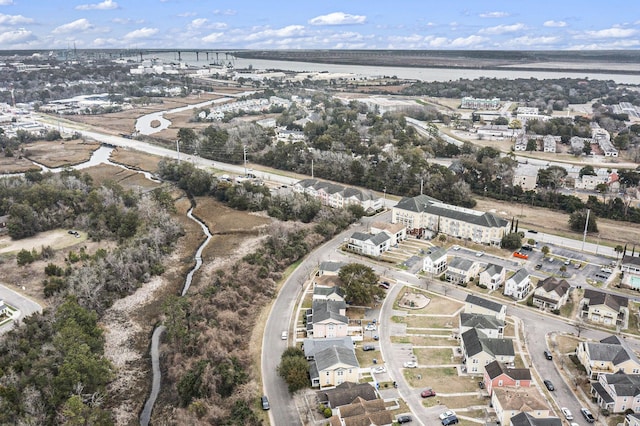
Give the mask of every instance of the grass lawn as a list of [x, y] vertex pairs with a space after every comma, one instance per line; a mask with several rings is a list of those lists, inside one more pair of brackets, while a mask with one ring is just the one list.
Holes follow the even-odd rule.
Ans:
[[507, 322], [504, 331], [504, 337], [515, 337], [515, 328], [513, 323], [509, 322]]
[[355, 352], [357, 359], [359, 363], [362, 368], [373, 366], [373, 359], [375, 358], [380, 361], [382, 359], [380, 351], [378, 346], [376, 346], [376, 350], [372, 351], [363, 351], [361, 346], [355, 348]]
[[[490, 401], [489, 397], [481, 396], [477, 392], [471, 395], [449, 397], [436, 395], [436, 397], [428, 398], [423, 399], [423, 405], [426, 407], [432, 407], [437, 405], [441, 405], [445, 406], [449, 409], [455, 410], [464, 409], [471, 406], [488, 405]], [[475, 418], [484, 418], [486, 415], [479, 410], [472, 410], [474, 411], [466, 412], [461, 411], [457, 414]], [[477, 417], [479, 415], [482, 417]]]
[[437, 393], [447, 393], [470, 392], [477, 390], [477, 385], [480, 375], [476, 377], [464, 376], [458, 376], [456, 368], [452, 367], [445, 367], [441, 368], [429, 368], [407, 369], [403, 371], [404, 376], [410, 386], [420, 390], [431, 386]]
[[451, 364], [457, 362], [453, 359], [454, 351], [448, 348], [440, 349], [433, 349], [419, 348], [413, 350], [417, 358], [418, 364], [428, 365], [432, 365]]
[[625, 416], [621, 415], [612, 415], [614, 416], [607, 417], [606, 420], [606, 424], [609, 426], [616, 426], [620, 424], [623, 424], [625, 420]]
[[576, 337], [572, 336], [561, 335], [556, 337], [557, 349], [560, 353], [564, 354], [573, 352], [577, 349], [578, 343], [584, 340]]
[[[391, 343], [407, 344], [411, 344], [415, 346], [441, 346], [445, 347], [450, 346], [459, 346], [459, 342], [455, 339], [448, 337], [438, 337], [416, 336], [391, 336]], [[447, 330], [447, 336], [451, 335]]]
[[458, 326], [458, 319], [455, 317], [442, 317], [408, 316], [403, 318], [403, 322], [407, 324], [407, 327], [424, 328], [438, 328], [443, 329], [447, 328], [450, 329]]

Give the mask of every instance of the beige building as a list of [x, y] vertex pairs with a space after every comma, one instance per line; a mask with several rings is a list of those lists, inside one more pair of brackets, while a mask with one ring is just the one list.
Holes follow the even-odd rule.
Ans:
[[401, 223], [409, 230], [424, 230], [439, 233], [458, 238], [470, 240], [477, 243], [499, 246], [503, 236], [509, 232], [509, 221], [492, 214], [447, 204], [426, 195], [419, 195], [415, 197], [404, 197], [392, 210], [392, 223]]
[[539, 282], [538, 285], [534, 291], [533, 300], [534, 305], [538, 306], [545, 309], [549, 309], [553, 310], [558, 309], [566, 303], [570, 292], [570, 284], [565, 280], [559, 280], [554, 277], [549, 277], [544, 280]]
[[321, 388], [334, 387], [345, 382], [358, 382], [359, 378], [359, 365], [353, 348], [346, 348], [338, 346], [332, 346], [321, 351], [315, 354], [314, 361], [310, 363], [310, 374], [312, 386]]
[[467, 284], [470, 280], [478, 275], [479, 267], [479, 263], [465, 258], [458, 257], [454, 257], [448, 262], [445, 275], [446, 280], [453, 283], [462, 285]]
[[519, 164], [514, 171], [513, 182], [513, 186], [520, 186], [523, 191], [534, 190], [537, 184], [538, 168], [534, 166], [526, 164]]
[[627, 328], [629, 311], [628, 306], [628, 298], [623, 296], [606, 293], [596, 290], [586, 289], [581, 304], [581, 316], [594, 323], [600, 323], [609, 326], [618, 326], [621, 328]]
[[386, 222], [375, 222], [371, 224], [370, 233], [374, 235], [381, 233], [387, 234], [390, 238], [390, 245], [395, 246], [399, 243], [407, 239], [406, 230], [404, 225], [398, 223], [394, 224]]
[[502, 304], [470, 294], [466, 296], [464, 311], [465, 313], [474, 314], [492, 315], [502, 321], [505, 321], [506, 315], [506, 305]]
[[593, 380], [597, 380], [600, 374], [611, 374], [619, 371], [630, 374], [640, 374], [640, 361], [633, 350], [629, 348], [624, 340], [613, 335], [596, 342], [580, 342], [576, 350], [576, 355], [586, 370], [587, 375]]
[[478, 329], [470, 329], [461, 334], [461, 349], [464, 359], [467, 374], [483, 374], [485, 366], [494, 361], [498, 361], [513, 366], [515, 359], [515, 353], [512, 339], [496, 338], [489, 338], [483, 332]]
[[499, 289], [504, 284], [506, 276], [506, 270], [503, 266], [492, 264], [488, 264], [486, 268], [480, 273], [479, 278], [479, 284], [487, 287], [488, 289], [495, 290]]
[[636, 412], [640, 412], [640, 374], [626, 374], [621, 372], [614, 374], [602, 374], [598, 377], [598, 381], [592, 384], [591, 394], [596, 399], [598, 404], [601, 408], [606, 409], [611, 413], [624, 413], [628, 408]]
[[537, 418], [547, 418], [552, 415], [552, 411], [545, 401], [545, 398], [537, 388], [533, 387], [524, 388], [520, 387], [506, 388], [497, 388], [493, 390], [491, 402], [499, 422], [504, 426], [511, 426], [511, 418], [521, 413], [527, 413], [531, 416]]

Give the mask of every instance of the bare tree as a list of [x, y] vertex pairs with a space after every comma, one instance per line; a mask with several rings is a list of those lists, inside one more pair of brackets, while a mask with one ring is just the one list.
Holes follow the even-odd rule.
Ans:
[[577, 337], [580, 337], [582, 331], [586, 329], [586, 325], [583, 319], [581, 317], [573, 324], [575, 331], [576, 329]]

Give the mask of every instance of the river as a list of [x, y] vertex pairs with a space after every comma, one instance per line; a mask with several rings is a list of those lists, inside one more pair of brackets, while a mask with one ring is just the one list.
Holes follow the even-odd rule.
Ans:
[[[541, 71], [533, 70], [529, 71], [517, 70], [486, 70], [451, 68], [424, 68], [418, 67], [349, 65], [339, 64], [329, 64], [273, 60], [235, 58], [233, 62], [235, 68], [244, 69], [250, 68], [262, 70], [271, 69], [305, 72], [351, 73], [360, 76], [372, 77], [381, 76], [395, 76], [402, 79], [412, 79], [430, 82], [439, 82], [454, 81], [462, 79], [494, 78], [501, 79], [534, 78], [539, 80], [546, 79], [571, 78], [587, 78], [591, 80], [612, 80], [620, 84], [629, 84], [640, 85], [640, 75], [611, 73], [586, 73], [577, 69], [573, 71]], [[195, 54], [182, 53], [182, 62], [195, 67], [204, 67], [209, 64], [204, 60], [196, 61]], [[175, 62], [176, 60], [173, 53], [162, 53], [148, 56], [147, 58], [156, 57], [168, 62]], [[595, 66], [599, 64], [587, 64]]]

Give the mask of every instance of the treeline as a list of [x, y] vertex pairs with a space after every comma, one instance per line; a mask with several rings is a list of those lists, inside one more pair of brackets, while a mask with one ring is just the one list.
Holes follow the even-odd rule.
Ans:
[[105, 386], [113, 377], [112, 368], [104, 357], [102, 332], [96, 323], [114, 300], [130, 294], [153, 276], [164, 272], [163, 261], [183, 231], [163, 206], [169, 196], [160, 188], [143, 197], [112, 183], [96, 186], [89, 177], [74, 170], [57, 174], [34, 174], [29, 177], [0, 179], [0, 209], [9, 215], [9, 230], [14, 237], [24, 237], [50, 229], [71, 227], [86, 231], [93, 240], [114, 239], [119, 243], [112, 249], [102, 248], [91, 254], [82, 247], [79, 252], [69, 251], [63, 263], [57, 263], [49, 246], [35, 254], [50, 261], [45, 268], [44, 293], [49, 306], [42, 314], [35, 314], [4, 335], [0, 342], [0, 424], [112, 424], [111, 417], [106, 409], [112, 396], [105, 391]]

